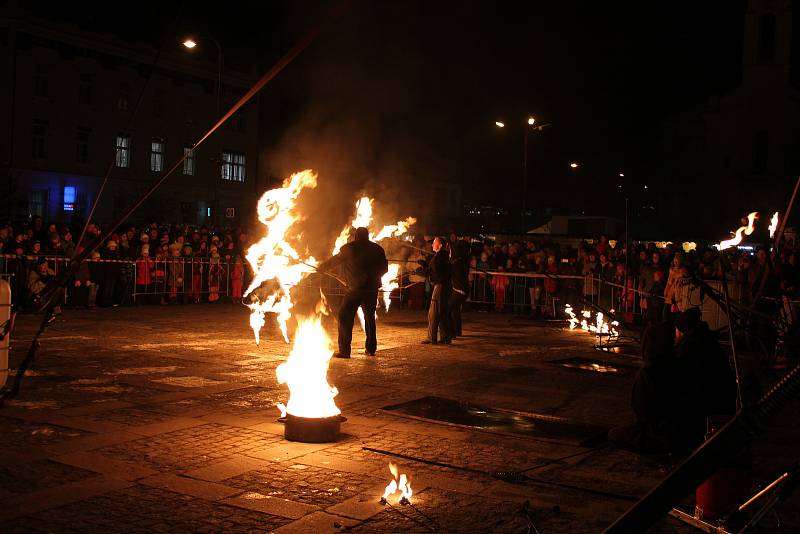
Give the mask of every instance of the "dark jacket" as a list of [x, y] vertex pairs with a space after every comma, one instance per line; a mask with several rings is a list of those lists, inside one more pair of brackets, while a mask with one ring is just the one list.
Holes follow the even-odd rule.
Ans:
[[342, 264], [344, 277], [350, 290], [377, 289], [381, 287], [381, 278], [388, 270], [388, 263], [383, 248], [374, 242], [357, 240], [344, 245], [338, 254], [320, 266], [320, 270], [327, 270]]
[[431, 284], [439, 284], [450, 285], [452, 277], [452, 267], [446, 250], [442, 248], [432, 257], [429, 263], [429, 276]]
[[687, 382], [694, 390], [704, 415], [729, 415], [735, 413], [737, 392], [735, 377], [730, 365], [726, 354], [720, 345], [714, 333], [709, 330], [707, 323], [701, 322], [698, 326], [683, 336], [676, 345], [676, 356], [688, 369]]
[[467, 292], [469, 289], [468, 273], [469, 267], [466, 257], [456, 256], [451, 261], [452, 284], [454, 289], [463, 292]]

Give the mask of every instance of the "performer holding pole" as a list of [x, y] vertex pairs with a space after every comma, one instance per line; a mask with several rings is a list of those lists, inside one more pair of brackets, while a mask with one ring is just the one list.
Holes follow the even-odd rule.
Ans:
[[344, 269], [344, 274], [347, 285], [347, 290], [339, 310], [338, 319], [338, 350], [333, 357], [350, 358], [353, 326], [357, 309], [361, 307], [364, 317], [366, 339], [365, 346], [365, 353], [374, 357], [377, 347], [376, 324], [375, 316], [379, 289], [381, 285], [381, 278], [388, 270], [388, 263], [383, 247], [369, 240], [369, 230], [363, 226], [355, 229], [355, 240], [343, 246], [339, 253], [319, 266], [318, 270], [327, 271], [341, 264]]

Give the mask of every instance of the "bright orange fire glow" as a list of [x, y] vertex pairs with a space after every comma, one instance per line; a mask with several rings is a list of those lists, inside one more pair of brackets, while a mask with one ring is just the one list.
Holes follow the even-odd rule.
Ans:
[[743, 234], [748, 236], [752, 234], [754, 230], [754, 223], [758, 216], [758, 212], [753, 212], [748, 215], [748, 224], [739, 228], [734, 232], [734, 236], [728, 240], [724, 240], [714, 246], [721, 251], [739, 245], [743, 239]]
[[[383, 226], [378, 232], [373, 232], [370, 227], [374, 219], [373, 212], [374, 199], [365, 196], [356, 201], [356, 215], [350, 224], [345, 226], [337, 237], [332, 254], [337, 254], [348, 241], [352, 230], [361, 227], [369, 228], [370, 240], [377, 242], [393, 237], [400, 237], [407, 233], [409, 227], [416, 223], [416, 219], [412, 217], [399, 221], [395, 224]], [[391, 304], [391, 294], [393, 290], [399, 287], [399, 276], [400, 264], [390, 262], [388, 271], [383, 276], [381, 280], [381, 290], [384, 309], [388, 311]], [[359, 307], [358, 314], [363, 330], [364, 324], [363, 313]]]
[[[277, 314], [277, 320], [285, 341], [289, 342], [286, 324], [291, 314], [292, 305], [290, 290], [315, 269], [317, 262], [312, 256], [302, 256], [289, 241], [297, 241], [297, 236], [290, 233], [293, 226], [301, 218], [296, 209], [297, 199], [303, 189], [316, 187], [318, 177], [311, 169], [294, 174], [284, 182], [282, 187], [267, 191], [258, 202], [258, 219], [266, 228], [266, 235], [249, 248], [246, 257], [254, 272], [254, 277], [244, 296], [251, 296], [253, 302], [247, 305], [251, 308], [250, 324], [258, 344], [260, 340], [260, 331], [265, 323], [265, 314], [269, 312]], [[261, 286], [266, 282], [273, 282], [266, 290]]]
[[327, 382], [327, 372], [330, 359], [333, 353], [332, 343], [321, 323], [321, 315], [318, 313], [311, 317], [298, 317], [298, 325], [294, 337], [294, 343], [287, 361], [276, 368], [278, 383], [288, 385], [290, 392], [289, 400], [286, 406], [278, 406], [284, 416], [287, 413], [298, 417], [315, 418], [331, 417], [341, 413], [333, 398], [338, 394], [338, 390]]
[[769, 230], [769, 234], [771, 239], [774, 238], [775, 232], [777, 231], [779, 220], [779, 212], [776, 211], [772, 217], [771, 220], [770, 224], [768, 228]]
[[581, 330], [597, 335], [607, 335], [611, 338], [615, 338], [619, 337], [619, 321], [613, 320], [610, 322], [606, 320], [606, 316], [601, 312], [597, 312], [594, 321], [591, 320], [592, 316], [592, 312], [588, 310], [584, 310], [580, 313], [583, 319], [579, 320], [576, 315], [574, 310], [570, 304], [566, 304], [564, 310], [568, 318], [569, 326], [570, 330], [575, 330], [580, 326]]
[[400, 493], [399, 500], [404, 500], [408, 501], [411, 497], [413, 493], [411, 486], [411, 483], [406, 474], [399, 474], [398, 468], [394, 463], [390, 463], [389, 468], [393, 478], [387, 486], [381, 499], [385, 500], [396, 493]]

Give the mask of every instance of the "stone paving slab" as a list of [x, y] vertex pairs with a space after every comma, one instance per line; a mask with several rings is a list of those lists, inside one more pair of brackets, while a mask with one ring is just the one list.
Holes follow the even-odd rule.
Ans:
[[355, 526], [359, 522], [353, 519], [339, 516], [324, 512], [314, 512], [298, 520], [279, 528], [274, 532], [277, 534], [306, 534], [310, 533], [319, 534], [332, 534], [342, 532], [342, 528]]
[[241, 496], [222, 500], [223, 503], [252, 510], [290, 519], [297, 519], [320, 509], [315, 506], [279, 498], [258, 494], [249, 493]]
[[241, 493], [241, 489], [233, 488], [211, 482], [165, 473], [162, 473], [140, 480], [141, 484], [169, 490], [177, 493], [189, 495], [200, 498], [210, 500], [221, 500]]
[[218, 482], [244, 473], [262, 468], [269, 465], [269, 461], [248, 456], [242, 455], [238, 455], [218, 463], [215, 463], [203, 468], [187, 471], [184, 475], [191, 478], [214, 482]]
[[153, 475], [155, 471], [136, 463], [113, 459], [90, 451], [79, 451], [53, 457], [56, 461], [84, 469], [99, 473], [122, 480], [135, 480]]
[[116, 478], [103, 476], [93, 478], [69, 483], [9, 499], [5, 501], [0, 509], [0, 526], [3, 521], [35, 513], [40, 511], [80, 501], [115, 490], [131, 486], [132, 482]]
[[73, 452], [83, 451], [97, 449], [135, 440], [140, 436], [126, 430], [117, 431], [78, 438], [62, 443], [52, 445], [48, 445], [45, 449], [50, 455], [61, 455]]

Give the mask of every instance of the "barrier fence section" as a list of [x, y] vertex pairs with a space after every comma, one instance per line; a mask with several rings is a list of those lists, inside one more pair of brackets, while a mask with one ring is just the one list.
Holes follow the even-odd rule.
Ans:
[[[214, 302], [224, 299], [240, 301], [252, 278], [250, 266], [243, 262], [225, 262], [214, 258], [177, 257], [165, 259], [112, 260], [106, 259], [85, 260], [81, 267], [67, 282], [64, 303], [79, 306], [110, 306], [140, 303], [155, 304], [205, 302]], [[626, 286], [592, 276], [489, 271], [470, 269], [467, 300], [476, 310], [539, 314], [556, 318], [563, 317], [566, 303], [578, 311], [587, 303], [602, 310], [613, 310], [626, 321], [646, 313], [648, 305], [664, 306], [664, 299], [639, 292], [636, 278], [630, 278]], [[56, 276], [66, 268], [70, 260], [64, 257], [0, 255], [0, 275], [11, 283], [13, 301], [24, 306], [32, 301], [40, 258], [46, 258], [47, 275]], [[429, 297], [430, 285], [417, 269], [403, 261], [389, 260], [400, 265], [396, 289], [389, 294], [392, 301], [415, 308], [424, 308]], [[318, 299], [321, 292], [335, 303], [346, 291], [342, 270], [339, 266], [328, 273], [312, 272], [290, 291], [301, 299]], [[704, 296], [700, 288], [684, 280], [677, 284], [675, 298], [679, 311], [695, 305], [701, 308], [703, 320], [714, 330], [728, 325], [726, 313], [712, 300]], [[775, 304], [792, 324], [798, 314], [798, 302], [782, 296]], [[739, 282], [729, 281], [729, 292], [732, 303], [745, 303], [747, 293]], [[721, 290], [721, 280], [708, 280], [710, 287]]]

